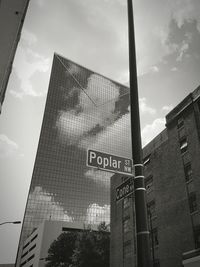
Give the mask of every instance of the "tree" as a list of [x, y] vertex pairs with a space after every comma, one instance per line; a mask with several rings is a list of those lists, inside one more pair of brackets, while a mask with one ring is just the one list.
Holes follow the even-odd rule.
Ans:
[[52, 243], [48, 251], [48, 257], [45, 259], [49, 262], [46, 263], [46, 267], [68, 267], [70, 266], [72, 262], [71, 258], [74, 252], [76, 239], [77, 239], [77, 233], [75, 232], [64, 232]]
[[110, 234], [108, 228], [104, 222], [98, 226], [98, 231], [94, 231], [90, 229], [86, 229], [74, 232], [63, 233], [53, 242], [48, 251], [48, 254], [46, 267], [109, 267], [109, 252]]
[[72, 258], [72, 267], [108, 267], [109, 265], [109, 251], [110, 235], [108, 229], [109, 228], [103, 223], [98, 227], [98, 231], [93, 231], [89, 229], [86, 230], [79, 233], [77, 239], [76, 249], [74, 251]]

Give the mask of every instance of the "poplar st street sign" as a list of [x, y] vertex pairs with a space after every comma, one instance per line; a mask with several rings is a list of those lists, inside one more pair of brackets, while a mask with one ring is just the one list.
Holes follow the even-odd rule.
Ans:
[[132, 193], [133, 193], [134, 189], [133, 180], [133, 178], [131, 177], [128, 179], [116, 188], [116, 201], [118, 201], [126, 197]]
[[96, 168], [116, 173], [120, 173], [128, 175], [133, 175], [132, 172], [132, 165], [133, 167], [132, 159], [124, 158], [118, 156], [112, 155], [105, 153], [93, 150], [88, 150], [87, 157], [87, 166]]

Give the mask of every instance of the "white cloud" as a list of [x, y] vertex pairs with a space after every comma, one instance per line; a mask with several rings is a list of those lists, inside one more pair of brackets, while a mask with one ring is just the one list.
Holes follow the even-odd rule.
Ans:
[[147, 101], [145, 97], [141, 98], [139, 100], [139, 105], [141, 113], [144, 113], [142, 114], [146, 113], [152, 115], [156, 114], [156, 110], [153, 108], [148, 106], [146, 102]]
[[129, 70], [127, 69], [125, 70], [120, 72], [119, 76], [117, 78], [118, 82], [122, 84], [124, 84], [129, 87]]
[[91, 203], [87, 209], [86, 222], [84, 223], [91, 224], [100, 224], [102, 222], [106, 222], [106, 224], [109, 224], [110, 222], [110, 205], [99, 206], [98, 204], [94, 203], [92, 205]]
[[200, 18], [199, 13], [200, 15], [200, 7], [199, 0], [173, 0], [175, 1], [168, 0], [168, 3], [172, 13], [174, 17], [177, 21], [179, 27], [181, 27], [183, 24], [185, 20], [189, 20], [193, 19], [197, 20], [199, 32], [200, 30]]
[[[168, 40], [170, 31], [169, 22], [173, 19], [175, 20], [179, 28], [187, 21], [196, 20], [197, 22], [197, 27], [200, 33], [200, 7], [199, 0], [175, 0], [173, 1], [169, 0], [165, 0], [165, 8], [160, 5], [161, 11], [165, 9], [166, 15], [162, 12], [160, 14], [163, 14], [163, 19], [160, 18], [156, 16], [157, 20], [157, 24], [159, 24], [159, 26], [154, 27], [153, 31], [160, 41], [161, 46], [162, 48], [158, 50], [158, 54], [160, 58], [156, 61], [152, 61], [155, 63], [158, 62], [162, 62], [166, 55], [170, 55], [174, 53], [178, 53], [176, 61], [181, 61], [186, 52], [188, 48], [188, 44], [191, 40], [191, 36], [185, 33], [185, 37], [187, 42], [180, 44], [170, 43], [170, 40]], [[152, 45], [156, 44], [151, 41]], [[158, 6], [157, 8], [154, 10], [157, 10]]]
[[22, 31], [22, 35], [21, 37], [22, 41], [23, 41], [29, 46], [33, 45], [37, 43], [37, 39], [36, 35], [24, 28]]
[[178, 71], [177, 67], [173, 67], [172, 69], [171, 67], [171, 71], [176, 72], [174, 71]]
[[154, 65], [155, 66], [148, 66], [148, 63], [146, 67], [144, 65], [142, 69], [142, 66], [139, 72], [139, 75], [137, 75], [141, 77], [147, 74], [158, 73], [159, 72], [159, 68], [158, 67]]
[[[40, 221], [52, 219], [51, 220], [65, 221], [72, 222], [73, 218], [69, 216], [62, 206], [55, 202], [52, 196], [47, 192], [43, 190], [41, 186], [36, 186], [34, 190], [29, 196], [28, 203], [29, 207], [27, 210], [27, 215], [32, 218], [32, 223], [33, 223], [32, 227], [36, 227], [39, 225], [34, 225], [34, 221]], [[42, 210], [44, 212], [38, 212]]]
[[167, 113], [173, 109], [173, 106], [171, 105], [167, 106], [163, 106], [162, 108], [162, 112], [163, 111]]
[[43, 7], [45, 4], [46, 0], [37, 0], [38, 5], [41, 7]]
[[84, 175], [86, 178], [91, 179], [97, 183], [99, 185], [104, 186], [108, 188], [109, 188], [110, 184], [110, 179], [114, 174], [110, 172], [99, 170], [93, 169], [89, 169]]
[[9, 157], [15, 154], [17, 151], [19, 147], [18, 146], [15, 142], [9, 139], [6, 135], [2, 134], [0, 134], [0, 158]]
[[150, 142], [153, 138], [157, 136], [165, 127], [165, 119], [161, 118], [158, 118], [154, 120], [152, 124], [149, 124], [144, 127], [141, 132], [142, 138], [142, 144], [143, 146]]
[[[47, 72], [49, 71], [50, 67], [50, 59], [43, 56], [35, 52], [29, 48], [26, 48], [26, 49], [19, 45], [18, 48], [15, 61], [14, 64], [14, 68], [18, 77], [21, 82], [21, 84], [20, 88], [17, 88], [10, 90], [10, 93], [17, 97], [21, 98], [26, 95], [36, 97], [45, 95], [47, 90], [48, 78]], [[34, 88], [30, 80], [33, 76], [37, 74], [38, 73], [44, 73], [44, 77], [46, 84], [45, 88]]]
[[155, 66], [151, 66], [150, 70], [153, 72], [159, 72], [159, 68], [158, 67], [154, 65]]
[[182, 61], [183, 57], [186, 53], [186, 51], [187, 51], [189, 47], [188, 43], [184, 42], [183, 42], [179, 49], [179, 54], [176, 59], [176, 61]]

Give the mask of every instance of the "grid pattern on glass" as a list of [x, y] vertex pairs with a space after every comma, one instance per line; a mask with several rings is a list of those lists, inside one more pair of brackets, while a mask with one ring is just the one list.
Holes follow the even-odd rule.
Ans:
[[130, 158], [131, 154], [130, 147], [131, 140], [130, 127], [129, 98], [129, 89], [102, 76], [86, 69], [56, 54], [53, 63], [46, 105], [38, 148], [25, 215], [22, 233], [22, 241], [32, 232], [32, 230], [45, 220], [52, 220], [76, 222], [80, 222], [92, 224], [98, 224], [103, 221], [109, 223], [110, 219], [110, 177], [114, 174], [103, 171], [90, 168], [86, 166], [87, 149], [91, 149]]

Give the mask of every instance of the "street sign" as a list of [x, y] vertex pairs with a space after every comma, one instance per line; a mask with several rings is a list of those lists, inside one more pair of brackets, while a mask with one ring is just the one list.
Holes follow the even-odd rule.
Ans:
[[132, 169], [133, 164], [132, 163], [132, 159], [124, 158], [118, 156], [112, 155], [105, 153], [93, 150], [88, 150], [87, 157], [87, 166], [96, 168], [116, 173], [120, 173], [128, 175], [133, 175], [132, 172], [133, 167]]
[[133, 178], [131, 177], [128, 179], [116, 188], [116, 201], [118, 201], [126, 197], [132, 193], [133, 193], [134, 189], [133, 180]]

